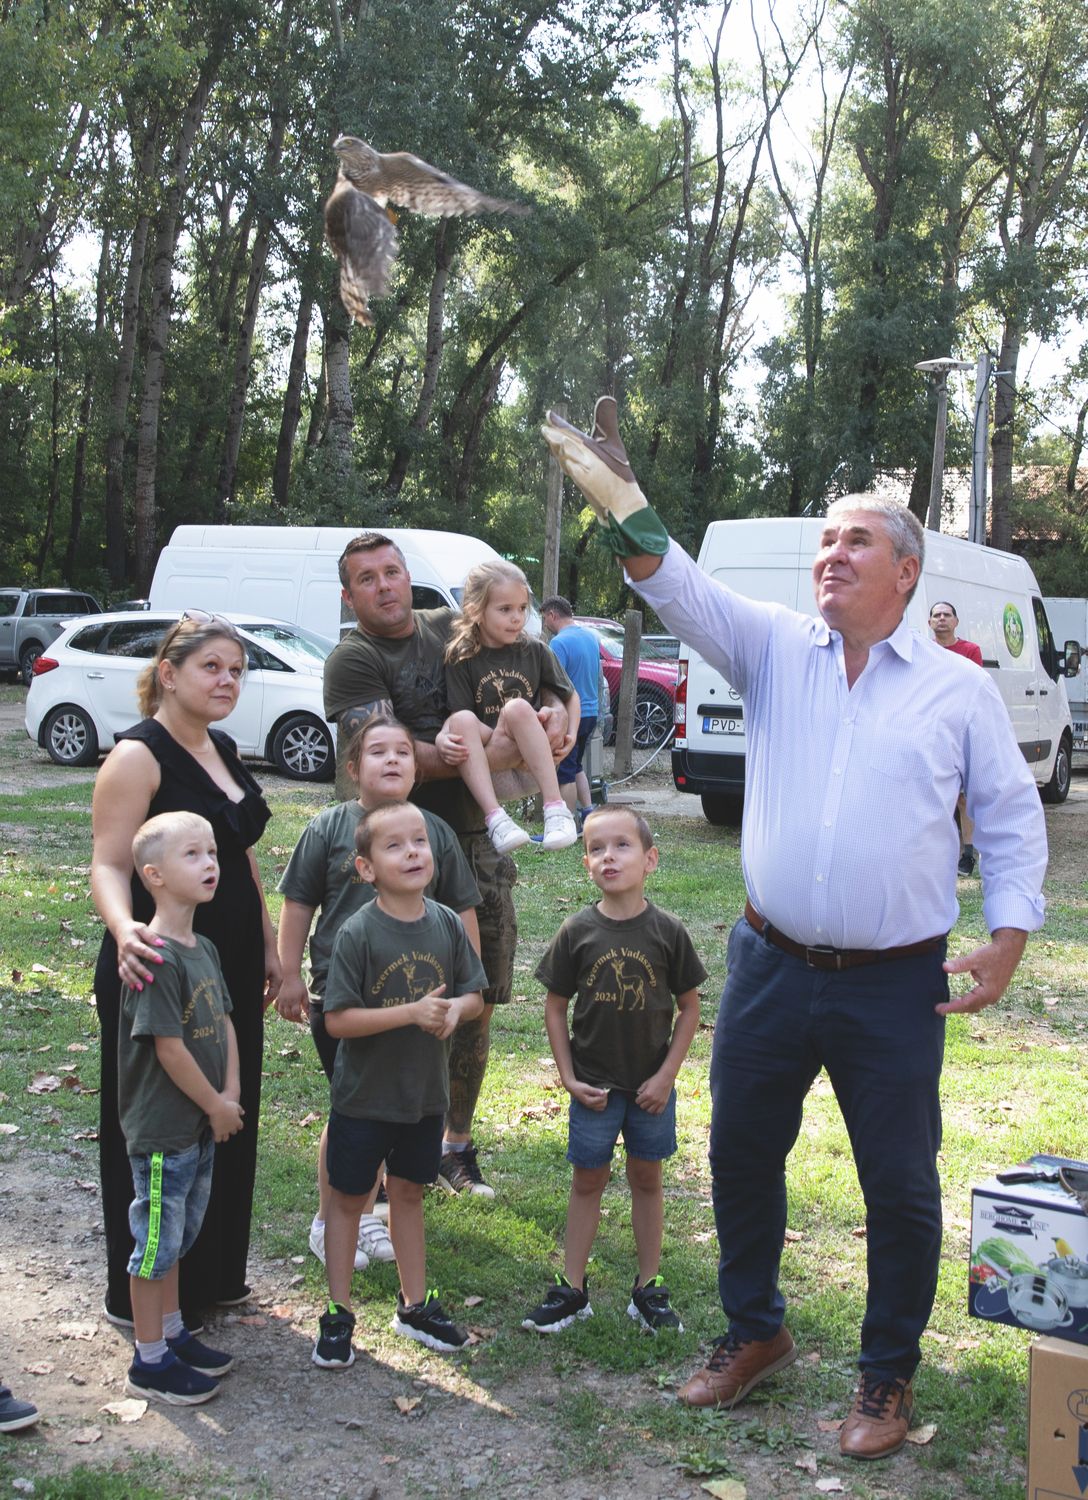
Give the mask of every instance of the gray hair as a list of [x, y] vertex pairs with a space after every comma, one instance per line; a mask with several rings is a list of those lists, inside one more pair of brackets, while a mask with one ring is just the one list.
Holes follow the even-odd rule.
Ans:
[[[917, 557], [919, 564], [919, 582], [925, 561], [925, 531], [919, 519], [905, 506], [887, 495], [875, 491], [842, 496], [827, 507], [826, 518], [834, 519], [846, 513], [861, 512], [877, 514], [884, 520], [896, 562], [908, 557]], [[913, 588], [907, 597], [908, 603], [915, 593]]]

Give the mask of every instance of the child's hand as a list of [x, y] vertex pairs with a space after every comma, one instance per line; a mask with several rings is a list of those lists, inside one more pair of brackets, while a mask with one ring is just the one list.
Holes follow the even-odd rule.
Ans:
[[414, 1002], [415, 1022], [424, 1030], [440, 1038], [448, 1036], [454, 1027], [447, 1025], [452, 1002], [444, 997], [446, 985], [443, 984]]
[[607, 1104], [609, 1091], [574, 1080], [568, 1087], [569, 1094], [584, 1106], [592, 1110], [599, 1112], [603, 1111]]
[[225, 1141], [242, 1129], [243, 1123], [244, 1111], [238, 1102], [229, 1098], [225, 1093], [219, 1095], [217, 1104], [209, 1114], [209, 1120], [215, 1142], [220, 1143]]
[[309, 1017], [309, 998], [307, 988], [300, 975], [283, 978], [275, 1003], [276, 1009], [282, 1019], [303, 1025]]
[[638, 1106], [649, 1114], [658, 1115], [663, 1113], [672, 1094], [673, 1080], [659, 1072], [644, 1081], [637, 1092], [635, 1101]]
[[464, 763], [468, 757], [468, 749], [464, 742], [463, 737], [450, 731], [446, 724], [438, 733], [435, 740], [435, 746], [444, 762], [449, 765], [455, 766]]

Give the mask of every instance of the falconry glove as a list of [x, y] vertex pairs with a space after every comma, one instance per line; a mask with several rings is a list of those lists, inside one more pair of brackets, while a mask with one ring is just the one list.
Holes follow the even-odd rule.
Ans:
[[606, 530], [605, 542], [619, 558], [646, 554], [660, 556], [668, 550], [669, 538], [662, 521], [648, 503], [633, 474], [618, 429], [616, 400], [604, 395], [596, 401], [592, 433], [587, 435], [551, 410], [542, 429], [547, 445], [565, 474], [574, 481]]

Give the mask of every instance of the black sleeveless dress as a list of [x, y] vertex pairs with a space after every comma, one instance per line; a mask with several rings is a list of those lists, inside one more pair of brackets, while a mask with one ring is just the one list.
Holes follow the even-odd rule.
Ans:
[[[208, 730], [244, 799], [234, 804], [157, 720], [148, 718], [116, 738], [138, 740], [149, 748], [161, 767], [161, 783], [146, 816], [177, 810], [199, 813], [211, 822], [217, 843], [221, 877], [213, 900], [196, 908], [193, 928], [216, 946], [232, 1004], [239, 1053], [244, 1129], [216, 1148], [212, 1190], [203, 1228], [180, 1266], [180, 1299], [183, 1312], [192, 1319], [217, 1302], [236, 1299], [244, 1293], [255, 1173], [263, 1042], [264, 941], [261, 903], [246, 852], [260, 837], [271, 815], [258, 784], [239, 760], [230, 737], [217, 729]], [[128, 1264], [134, 1245], [127, 1220], [134, 1184], [118, 1114], [118, 1033], [121, 987], [116, 943], [107, 929], [96, 965], [95, 992], [101, 1028], [100, 1165], [108, 1270], [106, 1305], [109, 1313], [131, 1318]], [[135, 919], [146, 923], [155, 912], [152, 898], [134, 873], [131, 886]]]

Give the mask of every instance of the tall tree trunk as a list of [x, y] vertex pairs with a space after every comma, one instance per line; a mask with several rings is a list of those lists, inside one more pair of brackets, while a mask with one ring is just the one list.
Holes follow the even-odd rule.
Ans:
[[992, 547], [1010, 550], [1012, 536], [1012, 482], [1017, 367], [1021, 341], [1021, 329], [1015, 318], [1008, 318], [1004, 326], [995, 384], [992, 448], [992, 502], [989, 543]]
[[[15, 250], [12, 267], [4, 293], [4, 300], [10, 306], [17, 306], [25, 296], [28, 285], [44, 264], [47, 254], [47, 242], [59, 214], [63, 188], [71, 181], [80, 149], [90, 118], [90, 105], [84, 104], [80, 109], [53, 182], [52, 195], [43, 206], [34, 225], [18, 225], [15, 232]], [[101, 35], [109, 31], [109, 18], [102, 23]]]
[[425, 362], [419, 397], [409, 427], [411, 438], [401, 443], [394, 455], [386, 486], [391, 496], [399, 494], [413, 457], [418, 449], [418, 435], [424, 432], [430, 419], [437, 387], [443, 347], [443, 315], [446, 290], [457, 239], [456, 227], [448, 218], [439, 225], [435, 243], [435, 269], [431, 284], [428, 309]]
[[460, 521], [459, 530], [468, 531], [471, 525], [470, 508], [470, 496], [484, 423], [497, 395], [505, 365], [504, 360], [498, 360], [489, 375], [486, 387], [475, 410], [465, 443], [458, 471], [454, 499], [455, 512]]
[[44, 578], [45, 565], [53, 544], [56, 513], [59, 497], [60, 453], [59, 431], [61, 378], [61, 355], [55, 282], [51, 262], [47, 262], [48, 282], [51, 315], [50, 320], [52, 340], [52, 362], [50, 436], [50, 467], [45, 522], [37, 559], [37, 584], [41, 585]]
[[328, 447], [335, 472], [345, 481], [351, 478], [353, 465], [353, 401], [349, 377], [349, 345], [352, 325], [337, 293], [330, 301], [325, 324], [325, 375], [328, 406], [327, 423], [323, 443]]
[[165, 359], [169, 328], [174, 258], [181, 229], [181, 213], [191, 152], [208, 100], [214, 67], [208, 62], [185, 111], [172, 158], [169, 184], [157, 220], [145, 370], [138, 426], [138, 442], [134, 499], [135, 521], [135, 583], [141, 594], [148, 590], [153, 570], [157, 537], [156, 480], [158, 429], [165, 375]]
[[285, 392], [273, 471], [272, 488], [274, 502], [281, 510], [285, 510], [288, 502], [293, 448], [300, 418], [313, 304], [312, 298], [304, 290], [300, 295]]
[[[78, 419], [73, 471], [69, 527], [63, 575], [66, 582], [71, 583], [74, 577], [76, 557], [79, 545], [85, 496], [85, 463], [94, 389], [95, 363], [93, 357], [88, 357], [84, 375]], [[93, 348], [97, 348], [101, 340], [105, 325], [112, 242], [111, 227], [107, 220], [103, 228], [96, 287], [96, 310]]]

